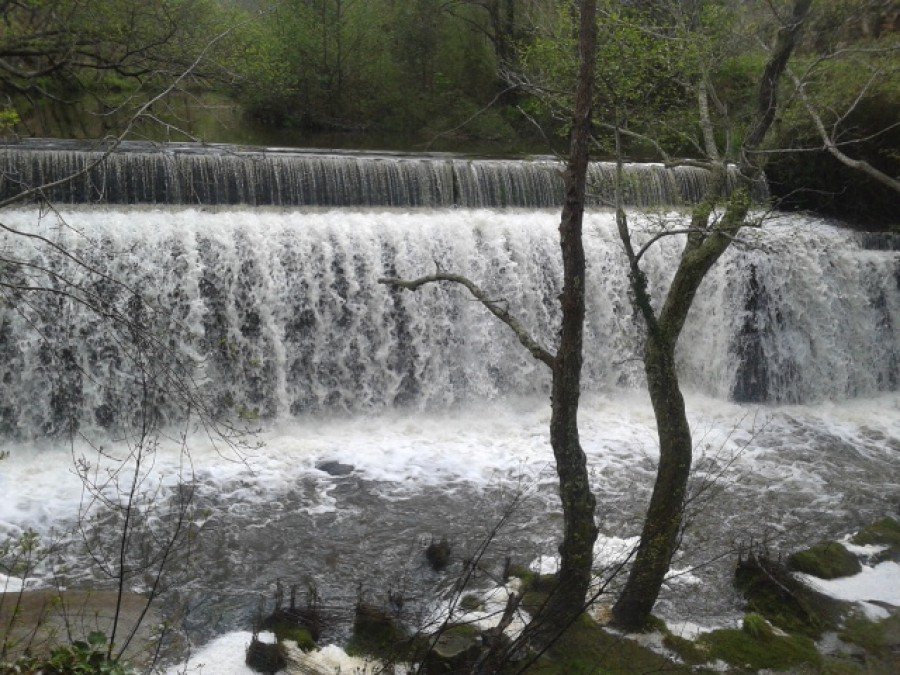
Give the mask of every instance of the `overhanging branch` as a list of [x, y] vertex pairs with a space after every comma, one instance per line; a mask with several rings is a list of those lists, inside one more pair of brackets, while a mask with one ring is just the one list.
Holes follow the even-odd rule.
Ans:
[[436, 273], [411, 280], [399, 278], [379, 278], [377, 283], [410, 291], [416, 291], [429, 283], [448, 282], [464, 286], [471, 295], [513, 331], [519, 341], [534, 357], [553, 369], [556, 361], [556, 357], [543, 347], [532, 337], [524, 326], [504, 307], [499, 303], [489, 297], [485, 291], [465, 276], [443, 272], [439, 270]]

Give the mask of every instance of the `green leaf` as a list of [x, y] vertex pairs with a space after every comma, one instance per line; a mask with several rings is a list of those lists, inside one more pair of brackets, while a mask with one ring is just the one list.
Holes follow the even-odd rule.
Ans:
[[95, 648], [103, 646], [107, 644], [107, 636], [101, 631], [92, 631], [88, 636], [88, 642], [91, 646]]

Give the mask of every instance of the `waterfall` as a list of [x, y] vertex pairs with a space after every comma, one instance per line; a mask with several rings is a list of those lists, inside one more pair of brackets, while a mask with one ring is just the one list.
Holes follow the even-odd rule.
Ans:
[[[452, 155], [413, 155], [245, 149], [234, 146], [159, 145], [128, 142], [108, 157], [77, 142], [24, 141], [0, 151], [0, 199], [16, 194], [23, 185], [49, 184], [72, 175], [76, 178], [43, 190], [47, 198], [54, 203], [165, 204], [278, 206], [439, 207], [494, 208], [513, 207], [544, 208], [561, 206], [563, 198], [562, 163], [549, 157], [526, 160], [471, 159]], [[630, 205], [646, 207], [697, 202], [703, 196], [709, 173], [696, 167], [667, 168], [647, 163], [626, 165], [625, 200]], [[614, 163], [596, 162], [590, 166], [588, 192], [592, 205], [613, 205]], [[765, 197], [765, 185], [757, 186], [757, 197]]]
[[[558, 213], [552, 210], [420, 209], [277, 210], [276, 209], [72, 208], [56, 214], [22, 208], [5, 212], [4, 223], [62, 246], [88, 266], [77, 265], [32, 239], [6, 234], [0, 241], [4, 259], [26, 261], [17, 278], [23, 285], [53, 287], [55, 294], [4, 291], [0, 298], [0, 433], [24, 436], [110, 426], [133, 415], [142, 402], [140, 361], [158, 373], [180, 370], [219, 412], [270, 419], [307, 413], [359, 414], [400, 406], [429, 410], [515, 395], [547, 395], [550, 374], [519, 345], [512, 334], [458, 287], [436, 284], [411, 294], [377, 284], [382, 275], [418, 276], [441, 268], [467, 275], [508, 306], [537, 339], [552, 350], [557, 335], [561, 264], [557, 239]], [[791, 215], [772, 218], [724, 256], [702, 285], [680, 342], [678, 358], [685, 385], [723, 399], [797, 403], [871, 395], [897, 389], [900, 378], [900, 256], [891, 250], [867, 250], [858, 236], [814, 219]], [[585, 388], [595, 391], [642, 386], [641, 323], [633, 314], [612, 212], [589, 211], [584, 231], [588, 262]], [[645, 257], [649, 280], [656, 298], [669, 282], [682, 242], [676, 236], [665, 238]], [[163, 390], [151, 403], [164, 421], [183, 415], [185, 401]], [[63, 281], [92, 298], [101, 315], [65, 297]], [[632, 217], [636, 232], [659, 226], [652, 216]], [[123, 327], [108, 320], [111, 313], [128, 319]], [[666, 214], [673, 227], [684, 216]]]

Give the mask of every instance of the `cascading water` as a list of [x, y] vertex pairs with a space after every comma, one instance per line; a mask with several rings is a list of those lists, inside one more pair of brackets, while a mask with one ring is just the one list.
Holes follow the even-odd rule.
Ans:
[[[3, 281], [52, 288], [51, 294], [3, 288], [0, 299], [0, 430], [12, 455], [0, 465], [0, 529], [12, 535], [31, 525], [44, 534], [77, 518], [81, 484], [69, 472], [72, 455], [117, 454], [122, 431], [150, 410], [156, 421], [176, 429], [192, 402], [180, 391], [156, 392], [148, 403], [143, 373], [176, 383], [217, 414], [259, 425], [265, 446], [232, 463], [204, 436], [186, 432], [193, 465], [188, 479], [179, 474], [179, 445], [163, 437], [153, 467], [163, 498], [186, 481], [196, 493], [202, 544], [171, 594], [198, 609], [193, 624], [201, 637], [248, 625], [257, 600], [275, 578], [314, 580], [329, 604], [350, 607], [359, 584], [376, 594], [400, 584], [419, 601], [435, 578], [420, 562], [422, 538], [449, 536], [460, 553], [496, 521], [511, 493], [525, 492], [510, 530], [498, 535], [494, 555], [522, 560], [554, 552], [559, 510], [547, 437], [549, 373], [521, 348], [510, 333], [458, 287], [433, 285], [411, 294], [377, 284], [381, 276], [417, 277], [440, 268], [469, 276], [508, 307], [550, 349], [557, 331], [560, 267], [555, 209], [401, 208], [299, 209], [77, 206], [57, 212], [23, 208], [3, 212], [3, 225], [42, 238], [2, 235]], [[879, 514], [900, 489], [896, 453], [900, 445], [900, 254], [816, 219], [782, 214], [748, 230], [703, 282], [677, 353], [697, 444], [696, 483], [717, 477], [725, 489], [697, 515], [676, 567], [705, 564], [740, 539], [783, 538], [794, 544], [836, 534]], [[657, 448], [652, 414], [642, 391], [641, 326], [632, 311], [612, 213], [594, 209], [584, 221], [589, 280], [582, 435], [598, 499], [602, 530], [607, 537], [636, 535], [652, 481]], [[736, 604], [728, 592], [729, 561], [725, 559], [672, 581], [660, 601], [659, 614], [714, 623], [734, 615]], [[135, 154], [117, 158], [104, 170], [140, 190], [139, 175], [161, 188], [172, 175]], [[657, 296], [670, 279], [682, 240], [671, 235], [645, 256], [650, 283]], [[683, 221], [672, 208], [631, 217], [639, 237]], [[499, 207], [511, 194], [539, 189], [494, 176], [480, 188]], [[69, 583], [97, 582], [81, 556], [70, 552]], [[404, 190], [425, 204], [423, 180], [396, 176]], [[242, 191], [261, 184], [244, 174], [227, 180]], [[434, 173], [466, 173], [440, 159]], [[346, 614], [330, 630], [340, 639], [348, 628]], [[344, 176], [353, 175], [355, 158], [342, 158]], [[505, 176], [532, 170], [510, 164]], [[87, 265], [59, 256], [57, 245]]]
[[[220, 413], [235, 410], [267, 419], [306, 413], [365, 413], [403, 405], [428, 410], [466, 402], [547, 393], [547, 369], [523, 350], [507, 328], [495, 321], [459, 287], [433, 287], [412, 295], [378, 285], [381, 275], [421, 276], [439, 266], [476, 280], [495, 297], [504, 299], [537, 339], [552, 348], [558, 319], [556, 297], [561, 276], [554, 212], [438, 211], [302, 211], [99, 210], [36, 214], [28, 210], [7, 212], [6, 224], [53, 238], [88, 265], [83, 269], [24, 238], [10, 238], [5, 246], [9, 258], [29, 259], [36, 267], [87, 289], [126, 316], [136, 288], [153, 314], [136, 318], [148, 334], [161, 334], [170, 360], [193, 367], [192, 376]], [[862, 250], [851, 233], [794, 216], [772, 219], [763, 229], [746, 234], [748, 250], [736, 247], [716, 266], [701, 290], [680, 344], [679, 357], [686, 385], [710, 395], [747, 401], [801, 403], [895, 392], [900, 374], [900, 267], [896, 253]], [[129, 370], [127, 338], [110, 329], [108, 316], [84, 310], [64, 298], [46, 300], [36, 307], [27, 296], [8, 295], [0, 332], [0, 376], [9, 395], [0, 411], [0, 430], [24, 437], [69, 427], [108, 427], [139, 404], [138, 381]], [[641, 328], [631, 312], [626, 275], [611, 212], [588, 214], [586, 235], [589, 275], [585, 386], [588, 392], [642, 386]], [[647, 259], [648, 273], [655, 291], [666, 285], [682, 242], [673, 236], [661, 242]], [[181, 401], [159, 402], [159, 413], [177, 421]], [[635, 219], [636, 229], [656, 226], [651, 218]]]

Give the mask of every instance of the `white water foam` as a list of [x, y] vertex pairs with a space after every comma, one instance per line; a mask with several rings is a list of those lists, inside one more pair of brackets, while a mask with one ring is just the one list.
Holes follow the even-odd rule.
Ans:
[[[557, 336], [560, 258], [556, 232], [558, 215], [552, 211], [426, 210], [308, 211], [159, 209], [74, 209], [57, 215], [17, 209], [4, 214], [10, 226], [56, 240], [102, 272], [138, 290], [153, 315], [139, 317], [169, 350], [150, 361], [196, 366], [188, 375], [216, 411], [274, 419], [310, 413], [369, 413], [410, 406], [426, 411], [548, 391], [548, 371], [523, 350], [511, 333], [457, 287], [432, 286], [415, 293], [393, 292], [377, 282], [382, 276], [414, 277], [432, 272], [435, 266], [469, 276], [506, 303], [537, 340], [552, 349]], [[700, 289], [678, 350], [683, 383], [720, 399], [736, 393], [751, 401], [803, 402], [864, 397], [895, 389], [900, 379], [900, 303], [897, 253], [862, 251], [852, 235], [816, 219], [781, 217], [747, 233], [747, 244], [727, 252]], [[73, 419], [86, 434], [130, 418], [140, 398], [126, 336], [115, 332], [107, 320], [59, 298], [29, 304], [12, 293], [0, 335], [0, 375], [15, 405], [0, 405], [0, 429], [18, 437], [62, 432]], [[627, 280], [612, 213], [592, 212], [585, 223], [589, 276], [584, 387], [595, 392], [642, 385], [641, 324], [632, 313]], [[135, 311], [124, 288], [92, 275], [23, 237], [3, 237], [0, 242], [6, 255], [56, 270], [128, 315]], [[658, 294], [669, 282], [681, 246], [678, 237], [664, 237], [644, 258], [651, 289]], [[633, 217], [638, 239], [659, 226], [683, 226], [683, 214]], [[176, 421], [189, 403], [164, 394], [157, 405], [165, 419]]]

